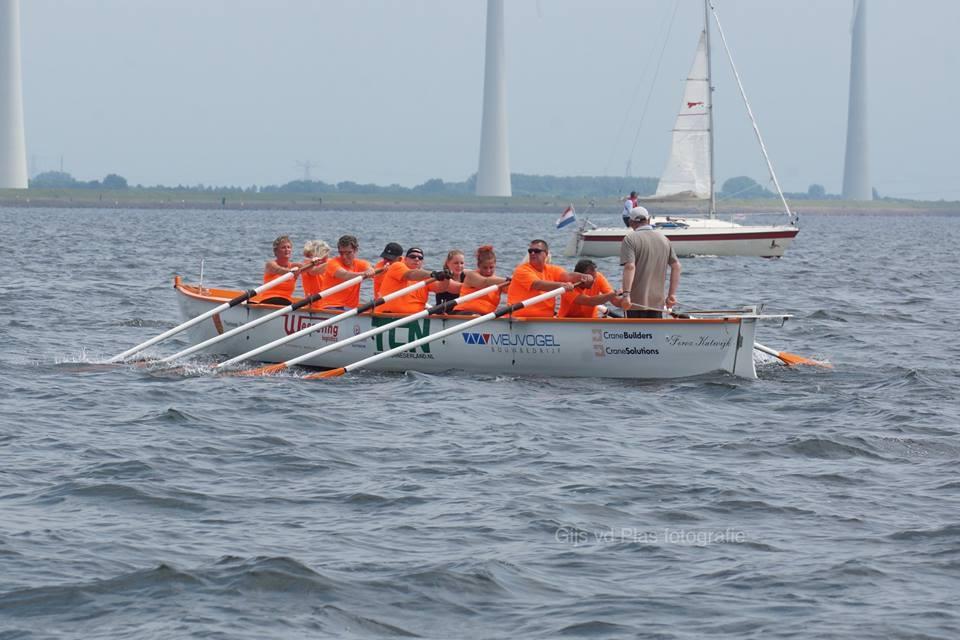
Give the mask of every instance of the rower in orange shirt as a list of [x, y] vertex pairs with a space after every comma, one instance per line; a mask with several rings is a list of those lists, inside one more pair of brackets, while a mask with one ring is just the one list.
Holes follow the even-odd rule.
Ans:
[[[391, 264], [385, 273], [379, 289], [379, 295], [382, 297], [411, 285], [416, 281], [432, 278], [441, 281], [447, 279], [448, 273], [441, 271], [430, 272], [421, 267], [425, 256], [421, 248], [411, 247], [407, 251], [404, 259]], [[377, 312], [405, 314], [417, 313], [426, 309], [430, 290], [437, 288], [430, 284], [410, 292], [375, 308]]]
[[[505, 283], [507, 278], [495, 275], [496, 265], [496, 256], [492, 245], [483, 245], [476, 250], [476, 262], [477, 268], [473, 270], [466, 270], [459, 295], [463, 296], [492, 285]], [[484, 315], [494, 311], [499, 307], [502, 290], [498, 289], [486, 295], [457, 305], [451, 313], [462, 315]]]
[[594, 280], [592, 285], [587, 289], [579, 288], [565, 293], [561, 296], [560, 309], [557, 317], [566, 318], [593, 318], [601, 316], [599, 305], [609, 302], [616, 306], [621, 306], [617, 298], [622, 296], [622, 292], [615, 291], [603, 274], [598, 272], [596, 263], [588, 259], [581, 259], [575, 266], [574, 272], [587, 274], [593, 276]]
[[397, 242], [389, 242], [380, 254], [381, 260], [374, 265], [374, 269], [380, 272], [373, 277], [373, 294], [375, 299], [380, 296], [379, 289], [386, 272], [386, 268], [392, 264], [401, 260], [403, 256], [403, 249]]
[[[355, 236], [349, 235], [339, 237], [338, 246], [339, 257], [333, 257], [328, 259], [323, 275], [322, 289], [327, 289], [360, 275], [366, 278], [371, 278], [376, 274], [368, 261], [356, 257], [358, 249], [358, 242]], [[324, 309], [340, 309], [344, 310], [356, 308], [359, 304], [360, 283], [323, 298], [320, 302]]]
[[[263, 283], [265, 284], [285, 274], [297, 271], [301, 265], [291, 261], [292, 251], [292, 242], [289, 236], [283, 235], [276, 238], [273, 243], [274, 259], [267, 261], [264, 268]], [[265, 292], [251, 301], [268, 304], [279, 304], [286, 305], [291, 303], [294, 293], [297, 275]]]
[[329, 256], [330, 248], [328, 244], [322, 240], [310, 240], [305, 244], [303, 252], [305, 259], [303, 264], [312, 263], [312, 265], [303, 269], [300, 274], [301, 282], [305, 297], [309, 296], [322, 290], [322, 276]]
[[[580, 273], [568, 273], [562, 267], [548, 263], [549, 249], [546, 241], [539, 239], [531, 240], [528, 250], [528, 261], [520, 264], [514, 271], [507, 293], [508, 304], [515, 304], [547, 291], [562, 287], [568, 292], [573, 290], [575, 284], [583, 282], [585, 287], [593, 284], [592, 276]], [[512, 313], [513, 317], [554, 317], [556, 298], [552, 298]]]

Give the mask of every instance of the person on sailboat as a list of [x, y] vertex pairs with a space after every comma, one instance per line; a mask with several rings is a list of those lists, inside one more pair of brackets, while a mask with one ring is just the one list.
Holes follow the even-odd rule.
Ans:
[[[631, 209], [629, 221], [632, 232], [626, 235], [621, 243], [620, 260], [623, 270], [623, 306], [629, 318], [662, 318], [664, 306], [671, 308], [676, 304], [676, 294], [680, 279], [681, 266], [669, 239], [650, 224], [650, 215], [646, 208], [638, 206]], [[670, 269], [669, 291], [664, 296], [664, 285], [668, 265]]]
[[636, 191], [631, 191], [629, 197], [624, 202], [624, 207], [622, 216], [625, 226], [629, 227], [630, 226], [629, 222], [631, 210], [638, 205], [638, 196]]

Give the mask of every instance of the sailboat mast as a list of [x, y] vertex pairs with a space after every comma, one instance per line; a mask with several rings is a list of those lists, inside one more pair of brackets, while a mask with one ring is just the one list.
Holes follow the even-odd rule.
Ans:
[[707, 99], [708, 131], [709, 192], [710, 197], [709, 218], [716, 218], [716, 204], [714, 170], [713, 106], [712, 93], [713, 92], [710, 35], [710, 0], [704, 0], [704, 29], [706, 65]]

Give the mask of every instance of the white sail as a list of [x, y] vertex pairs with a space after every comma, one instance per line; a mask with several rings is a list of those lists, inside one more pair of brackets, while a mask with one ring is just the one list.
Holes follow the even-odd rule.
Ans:
[[673, 132], [671, 153], [655, 194], [654, 199], [672, 198], [709, 199], [711, 187], [710, 156], [710, 96], [705, 31], [700, 37], [690, 74], [687, 79], [683, 99]]

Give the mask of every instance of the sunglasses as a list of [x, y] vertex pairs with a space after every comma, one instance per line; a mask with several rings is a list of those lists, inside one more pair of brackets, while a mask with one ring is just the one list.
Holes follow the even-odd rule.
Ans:
[[528, 254], [537, 254], [545, 252], [545, 250], [540, 248], [528, 248]]

